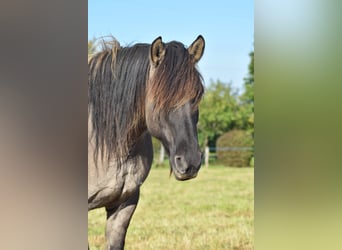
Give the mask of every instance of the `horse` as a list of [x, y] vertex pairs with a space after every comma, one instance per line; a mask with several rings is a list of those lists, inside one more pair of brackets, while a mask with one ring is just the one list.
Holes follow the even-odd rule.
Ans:
[[151, 44], [140, 43], [123, 48], [115, 38], [109, 43], [107, 42], [102, 50], [88, 59], [88, 210], [104, 207], [107, 215], [106, 228], [106, 239], [107, 249], [123, 249], [128, 226], [138, 203], [140, 187], [147, 177], [150, 171], [153, 157], [152, 136], [160, 140], [169, 158], [170, 166], [170, 175], [174, 175], [177, 180], [183, 181], [196, 177], [201, 165], [202, 155], [198, 144], [197, 131], [197, 126], [199, 114], [198, 105], [204, 93], [203, 79], [197, 68], [197, 64], [203, 55], [205, 44], [204, 39], [200, 34], [188, 48], [181, 43], [176, 41], [164, 43], [161, 37], [156, 38]]

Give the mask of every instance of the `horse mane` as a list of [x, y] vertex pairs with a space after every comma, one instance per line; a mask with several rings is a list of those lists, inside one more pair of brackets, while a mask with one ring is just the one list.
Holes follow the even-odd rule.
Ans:
[[88, 59], [88, 116], [91, 116], [92, 134], [95, 140], [94, 159], [97, 159], [99, 152], [102, 160], [119, 159], [128, 157], [129, 149], [142, 132], [146, 130], [145, 113], [145, 102], [146, 98], [153, 101], [154, 112], [168, 112], [181, 106], [190, 101], [193, 108], [197, 107], [204, 91], [201, 77], [184, 45], [178, 42], [172, 42], [165, 44], [165, 56], [162, 62], [154, 69], [152, 79], [149, 79], [150, 65], [149, 55], [151, 44], [137, 44], [123, 48], [114, 38], [110, 43], [104, 43], [103, 50]]
[[106, 43], [103, 50], [95, 55], [89, 60], [88, 65], [89, 69], [88, 74], [88, 115], [92, 116], [93, 135], [95, 139], [94, 159], [98, 158], [98, 153], [101, 152], [101, 159], [103, 160], [105, 154], [108, 161], [114, 156], [116, 158], [123, 157], [128, 151], [129, 147], [129, 143], [140, 131], [144, 130], [144, 122], [139, 122], [144, 117], [145, 109], [144, 100], [149, 62], [148, 56], [149, 48], [148, 44], [138, 44], [132, 47], [122, 48], [115, 39], [110, 44]]

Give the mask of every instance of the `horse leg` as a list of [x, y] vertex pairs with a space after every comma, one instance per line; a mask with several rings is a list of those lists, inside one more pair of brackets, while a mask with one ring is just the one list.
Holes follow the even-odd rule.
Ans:
[[139, 196], [139, 188], [135, 193], [130, 196], [128, 200], [122, 203], [119, 207], [113, 208], [106, 208], [107, 214], [106, 234], [107, 244], [107, 250], [119, 250], [124, 249], [125, 239], [127, 229], [138, 202]]

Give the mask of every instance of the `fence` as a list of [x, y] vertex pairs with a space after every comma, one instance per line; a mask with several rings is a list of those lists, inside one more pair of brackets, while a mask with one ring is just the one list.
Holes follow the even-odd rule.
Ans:
[[[209, 167], [209, 158], [217, 158], [216, 153], [216, 152], [221, 151], [254, 151], [254, 148], [252, 147], [206, 147], [204, 151], [204, 157], [203, 155], [204, 163], [205, 167]], [[162, 163], [164, 160], [166, 156], [165, 155], [165, 150], [163, 146], [161, 146], [159, 151], [158, 158], [158, 163]]]
[[211, 157], [215, 157], [216, 159], [216, 153], [211, 153], [209, 152], [227, 151], [254, 151], [254, 148], [252, 147], [206, 147], [205, 150], [204, 155], [204, 159], [205, 167], [208, 168], [209, 166], [209, 158]]

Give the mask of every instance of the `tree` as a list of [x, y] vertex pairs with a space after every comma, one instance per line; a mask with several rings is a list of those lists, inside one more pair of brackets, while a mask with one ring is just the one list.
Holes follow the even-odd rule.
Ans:
[[209, 88], [207, 89], [199, 108], [200, 110], [200, 115], [198, 129], [199, 142], [202, 147], [210, 145], [215, 146], [216, 139], [225, 132], [235, 129], [245, 130], [252, 135], [254, 135], [254, 53], [253, 51], [249, 54], [250, 58], [250, 62], [248, 66], [248, 74], [246, 78], [244, 78], [244, 91], [239, 97], [236, 91], [232, 89], [231, 84], [226, 84], [220, 81], [211, 82]]
[[250, 63], [248, 67], [248, 75], [244, 80], [244, 92], [240, 97], [241, 105], [240, 109], [241, 121], [241, 128], [248, 131], [249, 132], [253, 135], [254, 135], [254, 51], [253, 51], [249, 54], [250, 58]]
[[199, 108], [200, 112], [198, 127], [198, 134], [200, 145], [204, 147], [210, 144], [214, 144], [216, 139], [222, 134], [227, 131], [237, 126], [237, 120], [238, 116], [237, 113], [238, 109], [237, 94], [232, 90], [231, 84], [227, 84], [222, 82], [218, 80], [219, 81], [214, 82], [212, 81], [207, 90], [201, 103]]

